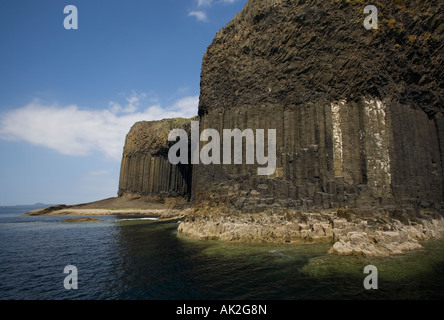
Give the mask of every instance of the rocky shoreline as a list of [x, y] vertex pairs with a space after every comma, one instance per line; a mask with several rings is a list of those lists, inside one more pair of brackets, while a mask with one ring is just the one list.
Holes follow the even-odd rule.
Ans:
[[[190, 200], [177, 232], [199, 239], [215, 239], [223, 241], [297, 243], [321, 242], [331, 244], [330, 254], [345, 255], [388, 256], [422, 248], [421, 242], [440, 236], [444, 228], [444, 115], [442, 104], [441, 76], [444, 64], [439, 54], [443, 41], [442, 27], [439, 23], [443, 6], [439, 1], [401, 3], [385, 0], [378, 1], [377, 6], [381, 11], [377, 29], [370, 31], [363, 27], [363, 4], [359, 1], [313, 1], [249, 0], [236, 17], [217, 33], [202, 59], [198, 116], [191, 119], [167, 119], [135, 123], [126, 137], [122, 158], [118, 195], [153, 195], [183, 198]], [[193, 136], [191, 121], [199, 121], [198, 147], [183, 152], [184, 160], [174, 166], [168, 159], [173, 143], [169, 138], [169, 132], [176, 128], [189, 137]], [[263, 166], [262, 160], [243, 161], [248, 146], [263, 147], [270, 153], [270, 141], [275, 150], [274, 173], [260, 176], [257, 169]], [[220, 133], [229, 133], [230, 148], [218, 148], [207, 129]], [[195, 161], [192, 150], [197, 152], [210, 135], [212, 143], [204, 144], [214, 162]], [[268, 142], [263, 144], [250, 138], [247, 130], [267, 132]], [[223, 149], [233, 151], [222, 163], [217, 159]], [[231, 159], [237, 144], [241, 160]], [[174, 206], [178, 213], [186, 207]]]
[[175, 198], [146, 196], [131, 194], [125, 194], [119, 197], [111, 198], [84, 204], [72, 205], [58, 205], [35, 210], [25, 213], [24, 216], [93, 216], [112, 215], [147, 216], [156, 217], [161, 221], [175, 220], [184, 218], [190, 211], [190, 206], [186, 199], [182, 198]]
[[405, 209], [387, 208], [377, 209], [373, 208], [357, 209], [341, 208], [337, 210], [328, 210], [313, 212], [304, 212], [293, 210], [282, 211], [275, 213], [266, 212], [253, 214], [240, 214], [226, 213], [206, 207], [201, 207], [188, 216], [178, 226], [179, 233], [198, 239], [211, 239], [223, 241], [260, 243], [265, 242], [297, 244], [306, 243], [332, 243], [329, 253], [340, 255], [357, 255], [381, 257], [399, 254], [412, 250], [417, 250], [423, 248], [420, 242], [441, 237], [444, 230], [444, 220], [438, 212], [423, 210], [416, 211]]
[[[299, 244], [322, 243], [331, 244], [329, 254], [344, 255], [360, 255], [368, 257], [383, 257], [402, 254], [408, 251], [422, 249], [422, 242], [432, 239], [441, 238], [444, 234], [444, 219], [441, 210], [420, 208], [399, 208], [394, 206], [361, 208], [346, 208], [320, 210], [268, 209], [258, 213], [245, 213], [222, 206], [215, 207], [209, 203], [193, 206], [186, 202], [170, 199], [132, 196], [125, 199], [115, 198], [74, 206], [60, 205], [39, 209], [26, 213], [25, 216], [90, 216], [113, 215], [148, 216], [158, 217], [158, 221], [179, 221], [177, 233], [201, 240], [215, 240], [229, 242]], [[127, 207], [136, 203], [139, 207]], [[117, 208], [111, 205], [128, 206]], [[140, 206], [143, 200], [144, 205]]]
[[421, 242], [442, 237], [444, 233], [444, 213], [438, 209], [415, 207], [398, 207], [394, 206], [355, 208], [343, 207], [338, 209], [310, 210], [297, 210], [293, 208], [269, 208], [257, 213], [248, 213], [220, 204], [216, 207], [213, 202], [190, 203], [184, 198], [157, 197], [126, 194], [119, 197], [106, 199], [94, 202], [76, 205], [60, 205], [39, 209], [26, 213], [25, 216], [80, 216], [121, 215], [158, 217], [158, 221], [179, 221], [177, 233], [201, 240], [216, 240], [230, 242], [259, 243], [286, 243], [291, 244], [324, 243], [331, 244], [329, 254], [346, 255], [358, 255], [380, 257], [402, 254], [408, 251], [422, 249]]

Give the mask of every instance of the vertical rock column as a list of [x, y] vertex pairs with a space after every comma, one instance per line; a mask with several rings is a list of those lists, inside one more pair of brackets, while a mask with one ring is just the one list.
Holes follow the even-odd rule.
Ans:
[[170, 164], [169, 161], [162, 156], [152, 156], [148, 154], [143, 154], [139, 155], [124, 155], [122, 161], [119, 188], [119, 193], [130, 193], [148, 195], [183, 196], [187, 195], [190, 191], [189, 181], [186, 176], [191, 174], [186, 169], [179, 166]]
[[392, 127], [387, 120], [388, 107], [381, 101], [377, 99], [364, 99], [364, 107], [365, 119], [362, 125], [362, 130], [365, 142], [364, 143], [365, 154], [367, 183], [373, 197], [377, 199], [381, 198], [392, 199], [391, 182], [391, 169], [390, 148], [392, 140], [390, 135], [392, 131]]
[[119, 195], [126, 193], [144, 195], [181, 196], [190, 196], [191, 190], [192, 166], [186, 164], [172, 165], [168, 159], [168, 151], [169, 147], [168, 136], [169, 132], [174, 129], [182, 129], [189, 131], [190, 123], [192, 119], [166, 119], [161, 121], [141, 122], [136, 123], [131, 129], [126, 138], [121, 165], [119, 188]]

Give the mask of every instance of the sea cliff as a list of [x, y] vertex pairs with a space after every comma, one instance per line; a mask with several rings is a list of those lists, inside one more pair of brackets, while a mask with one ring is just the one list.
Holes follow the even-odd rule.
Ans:
[[444, 28], [439, 22], [443, 7], [443, 2], [374, 1], [370, 3], [379, 9], [377, 29], [369, 30], [363, 27], [365, 2], [361, 1], [304, 1], [250, 0], [242, 11], [218, 33], [203, 57], [199, 113], [201, 128], [214, 128], [220, 132], [225, 128], [277, 129], [277, 170], [272, 176], [257, 176], [256, 165], [199, 165], [193, 168], [192, 200], [197, 208], [195, 216], [190, 216], [178, 227], [180, 232], [196, 237], [235, 241], [275, 241], [280, 242], [327, 241], [332, 243], [331, 253], [341, 254], [386, 255], [421, 248], [420, 241], [439, 236], [442, 230], [444, 141], [443, 95], [441, 75], [444, 71], [442, 48]]
[[[187, 214], [182, 216], [177, 232], [201, 239], [214, 239], [229, 241], [301, 243], [299, 242], [331, 242], [330, 254], [384, 256], [422, 248], [421, 241], [440, 236], [444, 228], [444, 172], [443, 47], [444, 27], [442, 23], [443, 1], [431, 0], [418, 2], [381, 0], [371, 2], [378, 10], [378, 28], [368, 30], [363, 26], [365, 2], [356, 0], [249, 0], [242, 11], [217, 34], [203, 56], [198, 116], [192, 119], [170, 119], [136, 123], [127, 135], [122, 159], [118, 198], [160, 197], [181, 199], [179, 203], [188, 202]], [[191, 120], [198, 121], [200, 133], [209, 128], [221, 132], [226, 129], [276, 130], [276, 168], [271, 175], [258, 175], [259, 163], [247, 164], [244, 156], [242, 164], [208, 164], [187, 162], [174, 165], [168, 160], [168, 152], [173, 142], [167, 140], [172, 129], [182, 129], [190, 136]], [[200, 140], [199, 148], [205, 146], [205, 141]]]

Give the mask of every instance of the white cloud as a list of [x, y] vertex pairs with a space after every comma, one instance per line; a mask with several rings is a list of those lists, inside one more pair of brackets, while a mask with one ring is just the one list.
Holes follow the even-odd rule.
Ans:
[[210, 8], [215, 5], [226, 4], [233, 4], [233, 3], [238, 0], [197, 0], [197, 10], [196, 10], [189, 12], [188, 16], [193, 16], [199, 21], [209, 22], [208, 21], [208, 17], [206, 12], [201, 9], [206, 8]]
[[191, 97], [186, 97], [178, 100], [170, 107], [167, 109], [174, 110], [180, 114], [184, 114], [188, 115], [185, 117], [191, 117], [197, 115], [197, 113], [199, 98], [198, 96], [189, 96]]
[[117, 113], [117, 112], [132, 113], [136, 111], [139, 107], [141, 103], [141, 101], [145, 99], [147, 95], [148, 94], [144, 93], [139, 94], [133, 90], [130, 95], [129, 97], [126, 97], [127, 105], [123, 108], [119, 103], [112, 101], [109, 102], [109, 106], [111, 109], [111, 111]]
[[110, 102], [108, 109], [81, 109], [75, 105], [65, 106], [45, 105], [36, 100], [23, 107], [8, 112], [0, 116], [0, 138], [6, 140], [16, 140], [25, 141], [32, 144], [46, 147], [67, 155], [85, 156], [90, 154], [94, 151], [100, 152], [109, 158], [120, 161], [125, 138], [130, 128], [135, 122], [144, 120], [148, 121], [179, 117], [189, 118], [197, 114], [198, 102], [198, 96], [192, 96], [179, 99], [172, 105], [168, 107], [163, 107], [159, 104], [151, 105], [143, 110], [137, 111], [141, 106], [141, 102], [146, 95], [133, 92], [126, 100], [128, 104], [123, 108], [118, 103]]
[[196, 19], [200, 21], [207, 22], [208, 20], [206, 13], [202, 11], [191, 11], [189, 14], [189, 16], [193, 16], [197, 18]]
[[[200, 7], [211, 7], [213, 5], [214, 1], [215, 0], [197, 0], [197, 6]], [[237, 0], [219, 0], [215, 2], [218, 3], [228, 3], [230, 4], [235, 2]]]

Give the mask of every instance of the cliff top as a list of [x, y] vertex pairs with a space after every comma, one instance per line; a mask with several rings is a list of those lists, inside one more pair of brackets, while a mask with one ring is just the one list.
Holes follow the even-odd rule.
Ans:
[[187, 119], [183, 118], [174, 118], [172, 119], [166, 119], [155, 121], [143, 121], [135, 123], [127, 135], [123, 152], [125, 155], [139, 153], [155, 155], [164, 154], [168, 154], [168, 135], [171, 130], [176, 129], [185, 129], [189, 132], [191, 120], [196, 118]]
[[[399, 0], [377, 0], [368, 3], [362, 0], [334, 0], [326, 1], [304, 0], [249, 0], [241, 12], [219, 32], [205, 53], [202, 70], [199, 115], [213, 108], [278, 104], [290, 107], [306, 103], [328, 103], [342, 99], [352, 100], [365, 96], [376, 96], [383, 99], [392, 99], [414, 108], [420, 107], [430, 116], [442, 111], [443, 93], [442, 75], [444, 71], [443, 55], [444, 25], [442, 21], [444, 3], [439, 0], [411, 1]], [[368, 14], [364, 14], [364, 6], [371, 4], [378, 8], [378, 29], [366, 30], [362, 24]]]

